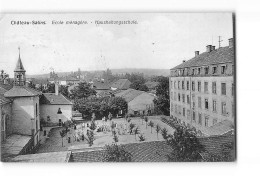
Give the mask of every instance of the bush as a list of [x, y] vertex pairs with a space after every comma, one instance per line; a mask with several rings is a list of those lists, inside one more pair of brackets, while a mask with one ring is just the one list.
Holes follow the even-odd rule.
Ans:
[[138, 136], [139, 138], [140, 143], [141, 141], [145, 141], [145, 136], [142, 134], [141, 134]]

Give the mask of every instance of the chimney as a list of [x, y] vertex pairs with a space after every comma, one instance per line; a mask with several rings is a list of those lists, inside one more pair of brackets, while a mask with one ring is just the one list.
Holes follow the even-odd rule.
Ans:
[[187, 61], [183, 60], [183, 64], [184, 63]]
[[207, 45], [206, 48], [206, 52], [211, 52], [212, 50], [212, 45]]
[[57, 82], [55, 82], [55, 95], [58, 95], [59, 91], [59, 86]]
[[213, 47], [212, 45], [212, 51], [216, 50], [214, 45]]
[[233, 38], [230, 38], [229, 41], [229, 48], [233, 48], [233, 43], [234, 45], [233, 41]]
[[195, 51], [195, 57], [199, 55], [199, 51]]

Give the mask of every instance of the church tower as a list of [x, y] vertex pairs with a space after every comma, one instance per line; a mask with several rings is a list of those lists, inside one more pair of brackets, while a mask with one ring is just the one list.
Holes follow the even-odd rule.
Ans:
[[14, 86], [25, 86], [26, 82], [26, 78], [25, 73], [26, 72], [23, 66], [20, 56], [20, 47], [18, 48], [19, 50], [19, 57], [17, 62], [16, 67], [14, 71]]

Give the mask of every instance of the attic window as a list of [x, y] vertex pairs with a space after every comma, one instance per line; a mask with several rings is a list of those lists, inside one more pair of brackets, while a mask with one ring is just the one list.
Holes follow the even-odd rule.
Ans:
[[57, 114], [62, 114], [62, 112], [60, 108], [59, 107]]
[[216, 74], [217, 72], [217, 66], [213, 66], [212, 69], [212, 74]]
[[226, 72], [226, 65], [222, 65], [221, 68], [221, 74], [225, 74]]
[[209, 67], [205, 67], [204, 70], [205, 70], [205, 74], [209, 74]]
[[199, 76], [201, 73], [201, 68], [200, 69], [199, 67], [197, 72]]

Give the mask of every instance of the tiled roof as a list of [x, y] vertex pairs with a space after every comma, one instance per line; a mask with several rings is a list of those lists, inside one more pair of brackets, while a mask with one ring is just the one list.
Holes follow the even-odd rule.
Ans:
[[43, 94], [40, 98], [40, 103], [43, 104], [61, 105], [72, 105], [72, 102], [71, 102], [61, 94], [60, 93], [57, 95], [54, 94], [56, 93], [43, 93]]
[[48, 84], [49, 83], [48, 79], [32, 79], [32, 83], [35, 84]]
[[233, 46], [231, 49], [228, 45], [227, 47], [222, 47], [210, 52], [205, 52], [183, 63], [171, 69], [171, 70], [174, 69], [184, 68], [200, 66], [216, 64], [225, 63], [233, 63], [234, 61], [234, 51]]
[[[132, 162], [167, 162], [167, 156], [171, 151], [171, 147], [167, 145], [165, 141], [153, 141], [151, 142], [144, 142], [136, 143], [124, 144], [123, 146], [127, 152], [128, 152], [132, 154]], [[102, 162], [102, 157], [104, 153], [104, 150], [100, 150], [90, 151], [72, 152], [70, 160], [70, 162]]]
[[34, 89], [24, 86], [14, 86], [13, 88], [8, 91], [3, 95], [6, 97], [28, 97], [41, 95], [41, 92], [37, 91]]
[[233, 122], [232, 122], [228, 120], [223, 120], [225, 121], [222, 121], [214, 125], [203, 130], [202, 133], [209, 136], [216, 135], [222, 135], [231, 131], [234, 130], [234, 126]]
[[115, 93], [115, 96], [124, 98], [127, 102], [129, 102], [133, 100], [135, 98], [143, 93], [146, 93], [143, 91], [141, 91], [133, 89], [127, 89], [127, 90], [119, 92], [120, 93]]
[[128, 79], [120, 79], [118, 80], [111, 85], [111, 87], [119, 89], [124, 89], [122, 90], [128, 89], [131, 83]]

